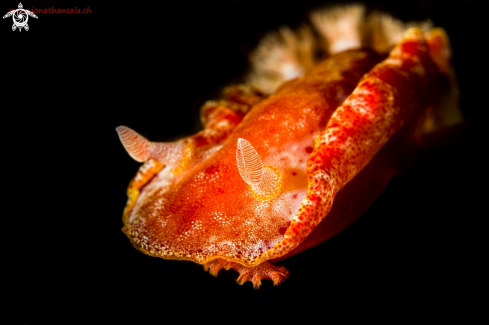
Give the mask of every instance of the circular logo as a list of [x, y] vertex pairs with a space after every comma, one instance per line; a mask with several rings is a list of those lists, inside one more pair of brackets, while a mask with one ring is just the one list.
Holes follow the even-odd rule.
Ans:
[[13, 16], [13, 20], [15, 25], [18, 27], [22, 27], [26, 25], [28, 20], [28, 15], [26, 11], [22, 9], [17, 9]]

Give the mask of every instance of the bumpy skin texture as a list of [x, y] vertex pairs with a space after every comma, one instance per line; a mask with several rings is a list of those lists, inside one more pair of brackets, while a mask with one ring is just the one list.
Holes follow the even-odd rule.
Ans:
[[[187, 143], [187, 153], [180, 158], [154, 155], [150, 157], [163, 163], [177, 161], [174, 165], [165, 168], [144, 187], [123, 229], [136, 247], [151, 255], [169, 258], [190, 260], [202, 264], [218, 258], [250, 266], [257, 265], [264, 261], [261, 255], [282, 239], [307, 191], [306, 163], [314, 146], [314, 140], [324, 128], [334, 111], [355, 87], [361, 77], [382, 59], [375, 52], [358, 50], [343, 53], [325, 60], [314, 69], [300, 78], [284, 84], [274, 95], [256, 104], [224, 142], [200, 146], [200, 135], [180, 141]], [[248, 140], [259, 154], [264, 164], [274, 168], [282, 186], [273, 197], [264, 200], [256, 196], [240, 176], [236, 162], [236, 147], [239, 137]], [[206, 128], [201, 134], [211, 133]], [[167, 144], [156, 144], [152, 146], [167, 146]]]
[[[324, 241], [342, 230], [362, 214], [389, 181], [403, 166], [405, 151], [396, 150], [400, 145], [415, 153], [414, 133], [419, 118], [435, 93], [438, 74], [421, 31], [411, 28], [386, 60], [374, 67], [382, 58], [373, 52], [365, 50], [347, 51], [328, 58], [303, 76], [286, 83], [266, 100], [248, 89], [228, 89], [223, 101], [207, 103], [203, 109], [204, 130], [197, 135], [169, 144], [151, 143], [125, 126], [118, 129], [122, 142], [133, 157], [149, 162], [137, 178], [149, 180], [143, 187], [136, 180], [138, 194], [130, 196], [124, 215], [124, 231], [135, 247], [147, 254], [168, 259], [190, 260], [203, 265], [215, 275], [222, 268], [235, 268], [241, 275], [238, 282], [251, 281], [257, 288], [263, 279], [272, 279], [276, 285], [288, 277], [288, 271], [267, 262], [290, 256]], [[267, 195], [257, 192], [241, 178], [236, 163], [236, 146], [239, 138], [245, 138], [260, 156], [271, 178], [271, 189]], [[389, 144], [379, 151], [390, 138]]]
[[423, 109], [430, 103], [428, 99], [436, 89], [437, 73], [422, 32], [417, 29], [410, 29], [405, 34], [403, 39], [394, 49], [386, 60], [379, 64], [364, 76], [354, 91], [336, 111], [330, 119], [326, 128], [316, 140], [316, 144], [307, 165], [308, 185], [307, 195], [284, 236], [283, 240], [263, 254], [266, 260], [280, 257], [298, 246], [330, 211], [337, 192], [353, 178], [374, 156], [395, 132], [407, 123], [418, 118]]

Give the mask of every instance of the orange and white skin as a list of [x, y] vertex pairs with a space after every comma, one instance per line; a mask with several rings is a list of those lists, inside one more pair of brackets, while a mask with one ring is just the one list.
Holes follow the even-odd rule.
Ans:
[[[123, 217], [124, 231], [136, 248], [149, 255], [170, 259], [188, 260], [201, 264], [214, 275], [222, 268], [232, 268], [241, 273], [237, 283], [251, 281], [258, 288], [262, 279], [271, 279], [277, 285], [290, 275], [283, 266], [275, 266], [269, 261], [277, 261], [320, 243], [340, 232], [360, 216], [380, 193], [392, 177], [406, 167], [406, 153], [398, 147], [414, 148], [409, 154], [416, 151], [416, 136], [424, 112], [436, 98], [438, 77], [449, 59], [441, 48], [449, 46], [442, 30], [433, 29], [426, 37], [419, 29], [410, 29], [385, 60], [373, 51], [353, 50], [336, 54], [323, 61], [302, 76], [285, 83], [271, 97], [265, 98], [246, 87], [230, 87], [222, 100], [205, 103], [202, 111], [204, 130], [195, 135], [173, 143], [152, 143], [127, 127], [120, 126], [117, 130], [123, 144], [133, 158], [145, 163], [127, 189], [129, 198]], [[427, 41], [437, 40], [436, 46], [429, 46]]]

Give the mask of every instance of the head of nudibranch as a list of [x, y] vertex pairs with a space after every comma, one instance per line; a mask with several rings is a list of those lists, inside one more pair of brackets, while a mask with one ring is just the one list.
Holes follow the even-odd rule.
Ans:
[[[307, 179], [304, 168], [285, 166], [282, 162], [287, 155], [281, 150], [271, 150], [258, 141], [255, 149], [245, 138], [231, 136], [220, 148], [194, 165], [188, 162], [186, 164], [193, 167], [184, 170], [178, 167], [186, 159], [191, 161], [198, 158], [197, 154], [186, 156], [187, 149], [179, 149], [182, 153], [181, 161], [155, 172], [151, 179], [142, 187], [126, 218], [123, 230], [138, 249], [147, 254], [168, 259], [188, 260], [203, 264], [218, 258], [248, 266], [256, 265], [262, 262], [261, 255], [281, 241], [307, 190]], [[140, 157], [142, 152], [148, 152], [145, 157], [157, 151], [152, 144], [148, 144], [145, 139], [136, 134], [126, 135], [126, 139], [134, 139], [125, 147], [133, 151], [132, 156]], [[176, 143], [166, 148], [181, 148]], [[140, 149], [138, 142], [143, 144]]]

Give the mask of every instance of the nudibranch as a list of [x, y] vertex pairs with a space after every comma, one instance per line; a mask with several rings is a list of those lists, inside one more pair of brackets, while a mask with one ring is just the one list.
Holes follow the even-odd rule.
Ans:
[[248, 85], [228, 86], [220, 100], [206, 102], [200, 111], [204, 130], [194, 135], [171, 143], [151, 142], [126, 126], [117, 127], [121, 141], [132, 158], [144, 163], [129, 185], [127, 204], [123, 214], [123, 230], [137, 249], [149, 255], [170, 259], [186, 260], [201, 264], [215, 276], [221, 268], [238, 270], [238, 283], [249, 281], [258, 289], [262, 279], [270, 279], [277, 285], [289, 276], [288, 269], [271, 264], [320, 243], [340, 232], [359, 217], [405, 163], [405, 152], [398, 147], [415, 148], [420, 133], [427, 129], [426, 112], [435, 107], [438, 100], [439, 79], [449, 74], [450, 50], [447, 37], [443, 30], [435, 28], [425, 32], [418, 28], [410, 28], [403, 32], [402, 37], [387, 56], [377, 49], [359, 49], [359, 39], [340, 44], [329, 38], [330, 56], [296, 77], [283, 83], [268, 97]]

